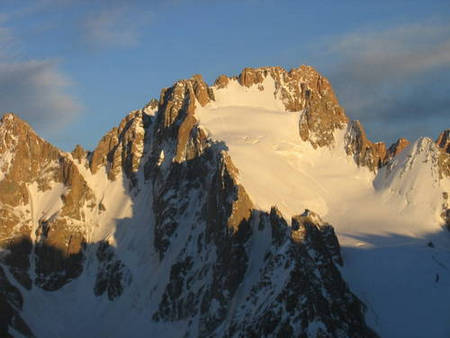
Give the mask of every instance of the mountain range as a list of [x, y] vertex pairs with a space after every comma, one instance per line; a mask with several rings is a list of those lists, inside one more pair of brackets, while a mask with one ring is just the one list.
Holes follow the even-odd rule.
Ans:
[[280, 67], [246, 68], [237, 77], [219, 76], [211, 87], [198, 75], [177, 82], [161, 91], [160, 98], [125, 116], [118, 127], [112, 128], [91, 152], [78, 146], [68, 154], [39, 137], [27, 123], [11, 112], [0, 119], [0, 330], [5, 337], [323, 337], [450, 337], [450, 200], [450, 128], [443, 131], [436, 140], [425, 137], [409, 141], [403, 138], [390, 145], [369, 140], [360, 121], [352, 121], [342, 109], [328, 80], [311, 67], [303, 66], [287, 71]]

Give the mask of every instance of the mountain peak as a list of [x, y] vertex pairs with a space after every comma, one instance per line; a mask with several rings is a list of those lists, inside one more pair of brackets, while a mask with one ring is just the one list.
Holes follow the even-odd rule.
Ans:
[[10, 112], [8, 112], [3, 115], [0, 119], [0, 128], [2, 128], [8, 132], [11, 133], [11, 132], [15, 134], [22, 130], [33, 131], [31, 132], [35, 133], [32, 127], [24, 120], [20, 118], [17, 114]]
[[270, 90], [274, 92], [266, 95], [273, 95], [273, 99], [278, 101], [286, 112], [300, 112], [299, 133], [302, 140], [310, 143], [314, 148], [334, 145], [334, 138], [333, 134], [336, 129], [343, 129], [349, 119], [345, 114], [343, 109], [339, 104], [330, 82], [311, 66], [303, 65], [288, 71], [281, 67], [244, 68], [238, 76], [230, 77], [221, 74], [214, 83], [214, 89], [220, 91], [229, 87], [231, 82], [235, 81], [245, 89], [257, 88], [260, 92]]

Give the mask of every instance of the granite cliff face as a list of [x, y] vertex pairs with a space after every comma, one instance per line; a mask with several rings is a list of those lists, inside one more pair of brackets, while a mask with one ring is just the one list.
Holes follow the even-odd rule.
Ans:
[[[41, 324], [30, 312], [43, 310], [33, 300], [31, 290], [51, 299], [74, 294], [86, 304], [97, 304], [101, 316], [109, 319], [115, 329], [119, 330], [117, 313], [139, 313], [141, 333], [160, 328], [170, 328], [170, 336], [296, 336], [371, 337], [376, 335], [365, 322], [366, 306], [349, 288], [339, 272], [345, 262], [333, 227], [309, 210], [289, 220], [275, 207], [264, 211], [252, 201], [225, 142], [210, 137], [196, 114], [196, 110], [215, 104], [217, 92], [237, 84], [244, 91], [252, 88], [267, 91], [268, 80], [273, 82], [273, 97], [281, 103], [286, 112], [298, 112], [298, 141], [310, 144], [313, 149], [332, 148], [338, 144], [337, 133], [342, 131], [343, 152], [358, 165], [376, 173], [381, 168], [394, 167], [393, 161], [410, 143], [402, 138], [387, 150], [385, 144], [369, 142], [361, 124], [348, 118], [339, 104], [329, 82], [311, 67], [303, 66], [290, 71], [277, 67], [247, 68], [237, 77], [221, 76], [209, 87], [199, 75], [176, 82], [172, 87], [163, 89], [159, 100], [152, 100], [144, 108], [132, 112], [102, 138], [92, 153], [78, 146], [70, 154], [61, 151], [42, 139], [23, 121], [14, 114], [5, 114], [0, 121], [0, 302], [8, 315], [0, 317], [0, 329], [11, 334], [17, 331], [26, 336], [55, 336], [64, 332]], [[449, 130], [438, 138], [440, 172], [443, 178], [449, 176]], [[105, 335], [107, 328], [97, 327], [95, 320], [85, 326], [91, 335]], [[448, 223], [448, 205], [445, 198], [443, 216]], [[27, 306], [30, 311], [20, 312]]]

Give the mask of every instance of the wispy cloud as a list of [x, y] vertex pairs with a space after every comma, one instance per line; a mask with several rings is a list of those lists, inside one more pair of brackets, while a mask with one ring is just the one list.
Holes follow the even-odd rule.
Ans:
[[134, 13], [127, 7], [115, 7], [111, 8], [102, 8], [94, 13], [86, 17], [82, 24], [82, 39], [92, 47], [96, 48], [113, 47], [128, 47], [137, 45], [139, 41], [139, 29], [141, 24], [140, 17], [132, 14]]
[[369, 131], [388, 139], [392, 139], [401, 135], [415, 137], [418, 131], [427, 135], [431, 130], [428, 126], [428, 121], [441, 119], [445, 123], [445, 116], [449, 116], [450, 112], [449, 84], [444, 79], [450, 75], [450, 25], [430, 22], [419, 24], [405, 25], [374, 32], [353, 33], [327, 41], [326, 47], [335, 64], [329, 75], [335, 87], [341, 102], [352, 118], [369, 121]]
[[8, 28], [0, 26], [0, 61], [3, 59], [8, 58], [12, 56], [12, 52], [14, 49], [14, 40], [10, 30]]
[[[0, 113], [11, 112], [16, 113], [41, 131], [51, 134], [57, 133], [59, 129], [71, 122], [82, 110], [82, 106], [71, 92], [73, 85], [68, 76], [61, 70], [59, 61], [53, 59], [31, 58], [27, 57], [26, 46], [23, 40], [16, 35], [11, 23], [36, 12], [48, 9], [56, 1], [52, 0], [40, 0], [33, 2], [23, 2], [21, 6], [12, 11], [6, 12], [1, 16], [0, 37]], [[63, 0], [59, 5], [66, 4], [69, 0]]]
[[[24, 18], [28, 18], [49, 10], [54, 11], [65, 7], [74, 3], [74, 0], [23, 0], [19, 2], [11, 0], [3, 0], [0, 4], [0, 9], [3, 13], [0, 13], [0, 22], [4, 22], [10, 20], [19, 20]], [[10, 6], [13, 4], [15, 6]]]
[[65, 126], [75, 115], [81, 111], [81, 106], [74, 97], [67, 92], [67, 90], [71, 84], [58, 68], [57, 63], [53, 61], [24, 61], [20, 62], [0, 62], [0, 112], [14, 112], [38, 128], [49, 131], [53, 128]]

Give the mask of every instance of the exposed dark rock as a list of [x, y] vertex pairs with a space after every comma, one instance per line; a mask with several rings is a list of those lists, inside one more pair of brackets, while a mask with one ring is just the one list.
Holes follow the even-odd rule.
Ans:
[[26, 337], [34, 337], [32, 332], [20, 315], [23, 305], [23, 298], [19, 290], [9, 282], [2, 268], [0, 266], [0, 337], [13, 337], [11, 330], [12, 329]]
[[48, 291], [54, 291], [58, 289], [80, 275], [83, 270], [85, 239], [82, 233], [74, 231], [65, 219], [58, 218], [54, 220], [42, 221], [36, 233], [37, 239], [35, 250], [36, 285]]
[[80, 163], [81, 165], [82, 160], [86, 159], [88, 154], [81, 145], [77, 144], [71, 154], [72, 154], [73, 159], [77, 160], [79, 164]]
[[353, 157], [358, 166], [365, 166], [375, 172], [384, 162], [386, 154], [386, 149], [384, 143], [373, 143], [367, 139], [364, 129], [359, 121], [350, 121], [345, 137], [345, 149], [348, 155]]
[[393, 158], [403, 151], [410, 143], [407, 139], [403, 138], [399, 138], [395, 143], [390, 146], [387, 152], [386, 157], [384, 161], [386, 163]]
[[443, 199], [442, 206], [442, 210], [441, 217], [444, 223], [444, 227], [446, 227], [449, 231], [450, 229], [450, 205], [449, 196], [448, 192], [444, 192], [442, 198]]
[[106, 293], [110, 302], [122, 295], [124, 288], [130, 285], [132, 277], [130, 272], [120, 259], [117, 258], [112, 247], [105, 240], [99, 244], [96, 254], [99, 264], [94, 289], [94, 293], [96, 296], [100, 296]]
[[[232, 323], [227, 327], [226, 336], [275, 337], [293, 336], [304, 337], [337, 337], [341, 336], [358, 337], [376, 337], [375, 333], [364, 323], [364, 306], [359, 299], [351, 293], [334, 263], [342, 263], [339, 246], [331, 226], [322, 222], [318, 216], [310, 212], [304, 214], [293, 218], [293, 227], [291, 236], [289, 227], [278, 227], [277, 236], [271, 240], [282, 244], [277, 246], [271, 245], [267, 247], [263, 265], [259, 269], [259, 274], [245, 299], [239, 301], [240, 306], [232, 316]], [[269, 217], [260, 217], [261, 222], [279, 223], [280, 216], [273, 209]]]
[[450, 129], [447, 129], [441, 133], [438, 137], [436, 141], [437, 146], [445, 152], [448, 153], [450, 153]]
[[450, 177], [450, 129], [447, 129], [441, 133], [436, 141], [437, 146], [440, 150], [440, 154], [438, 162], [441, 177]]

